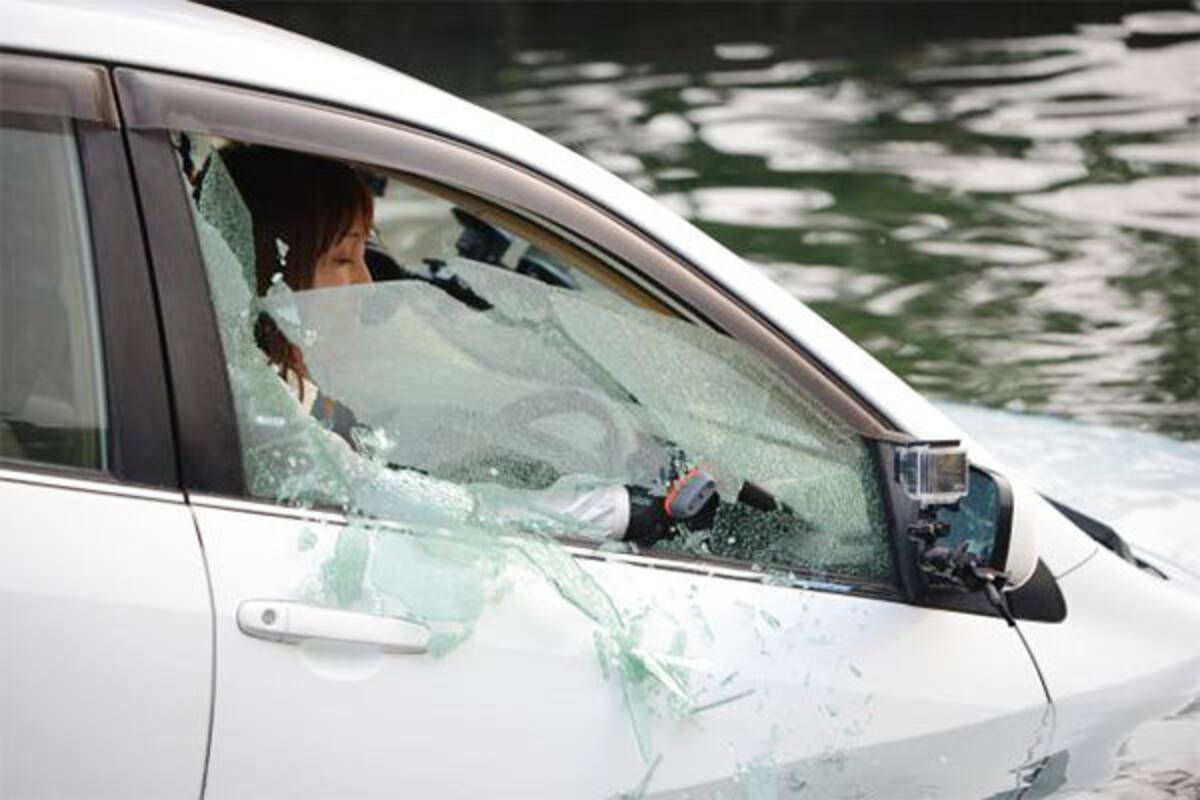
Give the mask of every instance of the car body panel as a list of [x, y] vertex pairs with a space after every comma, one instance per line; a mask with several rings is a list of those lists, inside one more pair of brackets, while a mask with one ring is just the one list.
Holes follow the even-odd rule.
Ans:
[[[756, 767], [810, 773], [836, 753], [844, 783], [853, 786], [858, 769], [888, 769], [918, 787], [936, 786], [913, 759], [912, 741], [952, 743], [962, 731], [1008, 731], [988, 748], [949, 750], [989, 792], [1007, 788], [1011, 770], [1045, 742], [1045, 696], [1021, 642], [1001, 619], [922, 608], [834, 591], [818, 591], [674, 570], [614, 554], [567, 560], [514, 538], [510, 557], [430, 534], [283, 516], [269, 506], [207, 507], [203, 500], [195, 509], [213, 579], [219, 659], [208, 798], [278, 795], [291, 797], [360, 796], [531, 797], [612, 796], [633, 790], [652, 767], [654, 791], [712, 791]], [[364, 588], [348, 608], [364, 614], [421, 612], [445, 643], [426, 653], [385, 653], [373, 647], [324, 641], [291, 644], [252, 638], [238, 629], [237, 610], [244, 601], [262, 598], [322, 605], [338, 570], [353, 572], [350, 583]], [[962, 785], [947, 776], [942, 788], [952, 793]], [[346, 555], [361, 547], [361, 562]]]
[[1014, 489], [1014, 528], [1033, 532], [1036, 537], [1036, 547], [1033, 551], [1047, 566], [1051, 573], [1056, 576], [1064, 575], [1084, 563], [1100, 549], [1098, 544], [1084, 534], [1034, 489], [1032, 484], [1019, 475], [1013, 479]]
[[1049, 496], [1114, 528], [1139, 557], [1166, 572], [1174, 583], [1200, 594], [1200, 555], [1195, 546], [1200, 517], [1200, 442], [1179, 441], [1157, 434], [1086, 424], [1059, 418], [941, 403], [943, 410], [1025, 477], [1025, 482]]
[[4, 468], [0, 474], [0, 658], [0, 797], [196, 797], [202, 789], [208, 737], [213, 657], [211, 607], [204, 566], [191, 513], [179, 494], [125, 490], [99, 481], [55, 479]]
[[1200, 629], [1200, 604], [1195, 595], [1134, 566], [1101, 548], [1092, 559], [1058, 580], [1070, 610], [1070, 626], [1025, 622], [1022, 627], [1055, 702], [1055, 722], [1050, 751], [1071, 755], [1065, 766], [1063, 789], [1084, 789], [1109, 778], [1109, 771], [1135, 728], [1189, 706], [1200, 693], [1200, 657], [1193, 632]]

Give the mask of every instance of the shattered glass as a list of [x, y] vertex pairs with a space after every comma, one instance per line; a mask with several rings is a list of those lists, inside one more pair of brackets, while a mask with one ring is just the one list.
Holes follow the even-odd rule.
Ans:
[[[350, 508], [408, 523], [456, 524], [473, 512], [485, 511], [508, 525], [558, 534], [580, 533], [580, 515], [570, 513], [572, 496], [616, 486], [650, 486], [676, 451], [713, 474], [725, 501], [735, 498], [745, 480], [769, 491], [782, 508], [769, 511], [723, 502], [711, 530], [667, 543], [664, 548], [747, 561], [764, 568], [810, 568], [882, 579], [889, 571], [869, 456], [856, 434], [793, 391], [749, 348], [697, 325], [630, 305], [614, 306], [611, 296], [554, 287], [495, 266], [451, 255], [446, 265], [492, 307], [481, 311], [426, 282], [408, 280], [296, 293], [277, 281], [263, 299], [254, 296], [252, 220], [219, 156], [213, 154], [203, 175], [194, 214], [229, 366], [250, 492], [256, 496], [298, 503]], [[254, 341], [253, 323], [264, 312], [304, 351], [305, 364], [323, 393], [352, 409], [366, 433], [356, 449], [335, 438], [304, 414]]]
[[[530, 566], [591, 624], [598, 663], [606, 676], [620, 687], [647, 771], [643, 791], [658, 762], [650, 733], [654, 716], [697, 716], [749, 697], [755, 690], [706, 681], [688, 660], [688, 635], [680, 628], [665, 652], [646, 646], [645, 628], [656, 623], [656, 610], [621, 610], [557, 537], [612, 542], [611, 498], [627, 501], [626, 486], [652, 486], [677, 454], [715, 475], [722, 500], [711, 530], [689, 531], [658, 548], [739, 560], [764, 570], [765, 579], [797, 568], [885, 579], [889, 571], [882, 517], [867, 450], [857, 435], [798, 394], [757, 356], [738, 343], [693, 324], [574, 289], [558, 288], [488, 264], [451, 256], [446, 263], [490, 308], [481, 310], [424, 281], [409, 280], [295, 292], [277, 280], [263, 298], [255, 296], [253, 222], [217, 152], [194, 147], [194, 157], [207, 166], [189, 179], [196, 229], [206, 266], [234, 403], [248, 492], [287, 505], [337, 508], [349, 517], [332, 538], [303, 530], [295, 548], [314, 564], [301, 595], [311, 602], [407, 617], [430, 626], [432, 655], [444, 655], [469, 637], [486, 607], [510, 590], [505, 578], [514, 564]], [[353, 410], [358, 426], [348, 442], [309, 413], [255, 342], [254, 325], [264, 313], [303, 351], [305, 367], [322, 394]], [[763, 511], [735, 501], [747, 480], [764, 489], [779, 503], [776, 511]], [[700, 640], [712, 639], [701, 614], [695, 622]]]
[[202, 180], [200, 198], [193, 210], [198, 239], [208, 271], [209, 283], [236, 409], [244, 466], [251, 494], [277, 498], [285, 502], [306, 502], [345, 507], [349, 500], [351, 470], [343, 469], [331, 447], [307, 419], [256, 343], [253, 330], [258, 313], [258, 301], [253, 292], [253, 243], [251, 218], [221, 160], [213, 156]]
[[613, 485], [650, 485], [676, 450], [715, 475], [721, 497], [733, 500], [746, 480], [762, 487], [790, 510], [765, 511], [729, 502], [722, 505], [713, 532], [692, 550], [773, 567], [808, 567], [883, 578], [888, 567], [869, 457], [857, 436], [816, 407], [797, 398], [756, 355], [734, 341], [690, 323], [630, 306], [619, 309], [568, 289], [554, 287], [487, 265], [456, 257], [451, 267], [493, 307], [482, 312], [423, 282], [403, 281], [301, 292], [271, 291], [261, 306], [304, 347], [305, 362], [316, 383], [354, 410], [359, 422], [376, 432], [375, 458], [473, 489], [474, 498], [490, 497], [502, 505], [526, 507], [544, 495], [522, 494], [520, 490], [564, 493]]

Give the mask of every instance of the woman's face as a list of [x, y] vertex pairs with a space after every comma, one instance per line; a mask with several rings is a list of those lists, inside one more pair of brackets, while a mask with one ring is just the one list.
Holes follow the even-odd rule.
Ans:
[[312, 286], [314, 289], [372, 282], [365, 260], [365, 250], [368, 234], [368, 226], [365, 220], [360, 219], [353, 224], [348, 232], [337, 242], [319, 257], [313, 274]]

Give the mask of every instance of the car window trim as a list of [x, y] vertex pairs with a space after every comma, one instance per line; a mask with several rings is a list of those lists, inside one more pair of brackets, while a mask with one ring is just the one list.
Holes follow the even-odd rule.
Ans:
[[[789, 568], [786, 578], [774, 571], [756, 570], [733, 562], [668, 551], [626, 552], [598, 549], [595, 542], [557, 537], [556, 542], [573, 557], [593, 561], [615, 562], [631, 566], [774, 585], [784, 587], [900, 602], [905, 602], [903, 595], [893, 584], [800, 567]], [[188, 501], [193, 507], [309, 522], [315, 524], [345, 526], [358, 519], [369, 526], [404, 531], [403, 523], [391, 520], [365, 517], [356, 518], [339, 511], [316, 508], [284, 506], [266, 499], [238, 498], [192, 492], [188, 492]]]
[[179, 485], [174, 431], [158, 315], [136, 202], [121, 132], [81, 121], [76, 126], [96, 270], [96, 281], [108, 408], [111, 471], [120, 479], [135, 483], [175, 488]]
[[58, 489], [173, 504], [182, 504], [187, 500], [182, 491], [132, 485], [118, 482], [105, 475], [78, 469], [65, 469], [39, 463], [3, 462], [0, 466], [0, 484], [10, 483]]
[[177, 488], [178, 484], [172, 422], [150, 275], [112, 86], [104, 66], [0, 51], [0, 78], [4, 83], [0, 109], [10, 112], [69, 119], [79, 164], [96, 296], [96, 313], [103, 372], [106, 423], [105, 440], [107, 468], [93, 470], [4, 458], [4, 468], [106, 476], [133, 484]]
[[126, 141], [144, 221], [144, 230], [150, 257], [169, 378], [176, 431], [179, 479], [185, 490], [244, 496], [246, 491], [235, 412], [208, 282], [187, 194], [166, 132], [126, 131]]

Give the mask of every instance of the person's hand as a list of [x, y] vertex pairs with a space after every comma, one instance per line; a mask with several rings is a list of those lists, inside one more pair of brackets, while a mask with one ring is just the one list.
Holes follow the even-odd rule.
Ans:
[[647, 545], [676, 536], [680, 523], [692, 531], [711, 529], [720, 501], [715, 479], [701, 468], [692, 468], [671, 479], [662, 494], [640, 486], [626, 486], [630, 500], [630, 519], [624, 539]]

